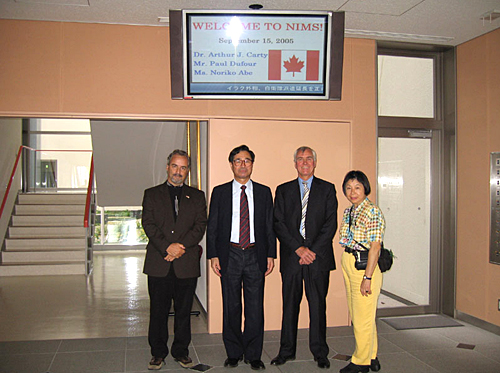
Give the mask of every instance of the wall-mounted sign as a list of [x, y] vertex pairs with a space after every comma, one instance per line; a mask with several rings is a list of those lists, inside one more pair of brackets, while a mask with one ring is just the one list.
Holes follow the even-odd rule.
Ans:
[[490, 263], [500, 264], [500, 153], [494, 151], [490, 156], [490, 256], [489, 254]]
[[[181, 17], [182, 33], [177, 30], [176, 16], [170, 15], [171, 39], [171, 48], [182, 48], [182, 98], [249, 98], [330, 99], [340, 99], [342, 70], [344, 22], [344, 13], [322, 12], [273, 12], [251, 11], [198, 11], [184, 10]], [[180, 72], [172, 70], [172, 81]], [[171, 54], [173, 60], [179, 55], [178, 50]], [[180, 44], [178, 38], [180, 33], [182, 38]], [[175, 66], [177, 61], [171, 61]]]

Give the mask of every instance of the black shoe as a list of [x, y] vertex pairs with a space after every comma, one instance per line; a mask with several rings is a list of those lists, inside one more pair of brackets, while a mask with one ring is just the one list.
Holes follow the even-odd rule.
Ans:
[[224, 367], [229, 367], [233, 368], [237, 367], [239, 362], [242, 361], [242, 357], [238, 358], [227, 358], [224, 363]]
[[256, 360], [248, 361], [250, 360], [245, 360], [245, 363], [250, 365], [252, 370], [261, 370], [265, 369], [265, 367], [264, 363], [260, 360]]
[[341, 369], [340, 368], [340, 373], [368, 373], [370, 369], [370, 366], [366, 365], [366, 366], [357, 365], [351, 362], [345, 367]]
[[328, 358], [324, 357], [320, 357], [318, 358], [314, 358], [315, 362], [316, 361], [319, 368], [326, 369], [330, 368], [330, 362]]
[[190, 368], [194, 366], [194, 365], [191, 358], [188, 356], [183, 356], [185, 357], [174, 358], [174, 360], [180, 364], [183, 368]]
[[277, 366], [285, 364], [288, 361], [295, 360], [295, 356], [284, 357], [278, 354], [271, 362], [270, 364], [273, 365]]
[[378, 372], [381, 368], [380, 362], [379, 362], [378, 358], [376, 358], [371, 360], [370, 369], [370, 370], [374, 372]]
[[152, 357], [152, 358], [148, 365], [148, 369], [151, 370], [157, 370], [161, 369], [161, 368], [164, 363], [164, 358], [154, 357]]

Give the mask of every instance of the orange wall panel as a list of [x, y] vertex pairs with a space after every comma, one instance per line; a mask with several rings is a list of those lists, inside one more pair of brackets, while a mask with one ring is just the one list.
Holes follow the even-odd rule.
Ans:
[[490, 215], [489, 210], [490, 198], [489, 179], [490, 171], [489, 160], [490, 152], [500, 152], [500, 73], [499, 62], [500, 29], [458, 46], [457, 51], [457, 147], [459, 151], [457, 157], [457, 300], [456, 304], [457, 310], [493, 324], [500, 326], [500, 313], [498, 309], [498, 299], [500, 299], [500, 265], [489, 264], [489, 229]]
[[[71, 117], [130, 117], [172, 119], [179, 118], [187, 119], [228, 118], [257, 118], [321, 120], [350, 120], [354, 110], [352, 79], [353, 75], [351, 48], [357, 51], [368, 47], [368, 54], [374, 54], [374, 40], [345, 39], [345, 47], [342, 101], [338, 101], [242, 100], [171, 100], [170, 92], [169, 36], [167, 27], [161, 27], [30, 21], [0, 20], [2, 66], [0, 68], [0, 80], [3, 89], [0, 95], [0, 116]], [[369, 66], [368, 81], [362, 78], [364, 90], [372, 84], [375, 76], [374, 66]], [[354, 62], [365, 67], [374, 60], [370, 59]]]
[[28, 106], [30, 111], [37, 112], [49, 111], [57, 113], [60, 109], [61, 46], [60, 44], [62, 27], [60, 23], [44, 23], [43, 27], [37, 22], [24, 22], [1, 20], [0, 25], [0, 74], [0, 111], [15, 112], [24, 110]]
[[[338, 216], [339, 222], [348, 203], [341, 190], [342, 179], [351, 167], [351, 124], [346, 122], [322, 122], [247, 120], [220, 120], [214, 119], [209, 122], [209, 164], [210, 174], [208, 195], [215, 186], [232, 180], [233, 176], [228, 161], [229, 152], [235, 147], [244, 143], [252, 149], [256, 155], [252, 179], [270, 187], [274, 195], [277, 186], [284, 182], [297, 178], [297, 173], [294, 167], [293, 154], [298, 147], [306, 145], [315, 149], [318, 155], [318, 164], [316, 170], [316, 176], [335, 183], [339, 203]], [[340, 263], [342, 249], [338, 243], [338, 234], [334, 238], [336, 269], [330, 273], [330, 286], [327, 301], [327, 318], [328, 326], [348, 325], [348, 314], [344, 284]], [[279, 330], [281, 326], [282, 301], [281, 296], [281, 280], [278, 258], [274, 271], [266, 278], [265, 293], [265, 330]], [[222, 302], [220, 280], [210, 268], [208, 282], [209, 304], [208, 308], [209, 324], [209, 333], [222, 332]], [[299, 321], [299, 328], [307, 328], [309, 324], [307, 301], [304, 294]]]
[[[372, 47], [374, 41], [363, 39], [355, 39], [356, 42], [346, 45], [346, 49], [350, 47], [350, 52], [352, 64], [352, 83], [346, 87], [346, 92], [352, 95], [351, 101], [354, 103], [350, 117], [354, 124], [352, 130], [353, 152], [353, 169], [360, 169], [364, 171], [374, 187], [374, 192], [376, 191], [376, 159], [377, 133], [377, 127], [374, 121], [377, 115], [376, 98], [375, 88], [377, 84], [377, 78], [375, 66], [376, 63], [376, 50]], [[375, 65], [372, 69], [367, 68], [367, 60]], [[376, 200], [374, 193], [373, 200]]]
[[63, 52], [63, 80], [64, 100], [62, 110], [68, 112], [120, 113], [124, 114], [141, 112], [145, 114], [158, 113], [160, 108], [170, 99], [169, 67], [166, 63], [169, 49], [167, 28], [161, 27], [135, 27], [116, 25], [105, 27], [95, 24], [84, 24], [68, 23], [64, 25]]

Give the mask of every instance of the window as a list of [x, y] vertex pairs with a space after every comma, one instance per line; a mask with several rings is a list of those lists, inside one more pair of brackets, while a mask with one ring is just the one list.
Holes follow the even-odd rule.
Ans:
[[429, 58], [411, 57], [387, 55], [378, 55], [378, 116], [434, 118], [434, 58]]
[[148, 240], [141, 223], [142, 215], [142, 209], [139, 207], [98, 207], [97, 209], [95, 226], [94, 243], [102, 245], [130, 245], [130, 246], [147, 244]]
[[92, 145], [89, 120], [75, 119], [30, 119], [26, 131], [28, 135], [26, 145], [35, 150], [29, 152], [30, 165], [29, 170], [29, 182], [30, 190], [50, 189], [59, 190], [87, 189], [92, 151]]

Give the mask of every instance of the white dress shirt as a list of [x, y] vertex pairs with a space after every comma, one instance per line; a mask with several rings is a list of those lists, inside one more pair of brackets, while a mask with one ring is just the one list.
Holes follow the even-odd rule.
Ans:
[[249, 211], [250, 235], [250, 244], [255, 243], [254, 224], [254, 209], [253, 186], [251, 179], [245, 184], [241, 184], [234, 180], [233, 179], [232, 188], [232, 215], [231, 238], [231, 242], [238, 244], [239, 242], [240, 218], [240, 210], [241, 186], [243, 185], [247, 186], [245, 192], [247, 196]]

